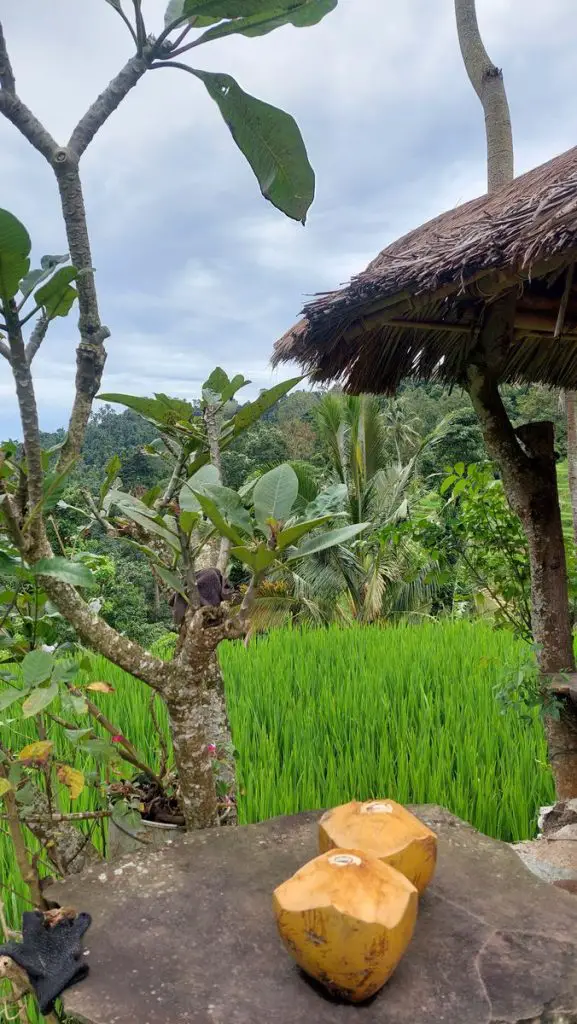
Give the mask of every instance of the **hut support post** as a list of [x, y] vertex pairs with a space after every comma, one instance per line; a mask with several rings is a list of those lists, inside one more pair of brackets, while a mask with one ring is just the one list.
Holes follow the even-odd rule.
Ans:
[[[569, 605], [565, 551], [557, 484], [553, 424], [548, 422], [532, 423], [515, 429], [509, 419], [498, 389], [499, 368], [502, 355], [512, 336], [515, 316], [516, 294], [509, 291], [487, 307], [476, 347], [467, 370], [468, 390], [480, 423], [488, 451], [499, 467], [506, 495], [512, 509], [519, 516], [528, 540], [531, 575], [532, 628], [534, 640], [540, 646], [540, 668], [545, 675], [575, 671], [572, 629]], [[559, 720], [549, 719], [547, 725], [551, 766], [554, 774], [559, 799], [577, 795], [577, 747], [574, 715], [564, 713]]]

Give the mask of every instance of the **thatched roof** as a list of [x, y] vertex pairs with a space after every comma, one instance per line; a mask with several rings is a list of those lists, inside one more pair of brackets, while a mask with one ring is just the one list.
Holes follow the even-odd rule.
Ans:
[[577, 291], [570, 293], [561, 336], [555, 338], [559, 307], [565, 290], [566, 270], [577, 258], [577, 147], [517, 178], [492, 196], [483, 196], [435, 218], [387, 247], [345, 288], [315, 297], [303, 310], [304, 318], [275, 345], [274, 362], [296, 360], [319, 381], [340, 380], [351, 392], [392, 392], [404, 377], [460, 382], [485, 303], [516, 283], [520, 291], [514, 340], [501, 379], [511, 382], [537, 382], [557, 386], [577, 387]]

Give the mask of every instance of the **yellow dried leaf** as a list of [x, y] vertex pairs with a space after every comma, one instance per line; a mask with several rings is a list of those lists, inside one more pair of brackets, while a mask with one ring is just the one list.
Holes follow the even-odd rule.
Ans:
[[8, 792], [13, 789], [11, 783], [6, 779], [0, 777], [0, 798]]
[[45, 761], [48, 757], [53, 747], [52, 741], [38, 741], [28, 745], [19, 752], [18, 756], [18, 760], [23, 761]]
[[114, 688], [109, 683], [102, 681], [97, 681], [90, 683], [86, 688], [91, 691], [105, 693], [110, 693], [114, 692]]
[[60, 765], [57, 771], [57, 775], [60, 782], [68, 788], [71, 798], [76, 799], [83, 791], [85, 783], [85, 779], [83, 773], [79, 770], [67, 765]]

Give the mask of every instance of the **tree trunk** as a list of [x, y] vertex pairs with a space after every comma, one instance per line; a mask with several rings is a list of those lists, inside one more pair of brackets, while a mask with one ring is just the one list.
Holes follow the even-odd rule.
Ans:
[[567, 426], [567, 448], [569, 493], [572, 513], [573, 535], [575, 545], [577, 545], [577, 391], [565, 391]]
[[[210, 454], [210, 462], [217, 470], [219, 481], [222, 485], [222, 466], [220, 446], [221, 415], [213, 404], [207, 404], [204, 410], [204, 419]], [[227, 537], [222, 537], [215, 567], [225, 576], [228, 566], [231, 543]]]
[[560, 713], [558, 719], [548, 715], [545, 724], [549, 753], [549, 758], [555, 780], [556, 794], [558, 801], [577, 798], [577, 691], [574, 699], [569, 695], [559, 696], [560, 706]]
[[527, 473], [523, 475], [521, 491], [517, 498], [518, 512], [528, 539], [531, 569], [532, 625], [533, 636], [540, 649], [540, 665], [546, 674], [574, 670], [573, 638], [569, 605], [565, 551], [557, 484], [554, 444], [554, 427], [551, 422], [529, 423], [517, 429], [516, 434], [530, 456], [530, 466]]
[[187, 830], [214, 826], [218, 824], [218, 812], [216, 791], [213, 774], [212, 759], [208, 747], [206, 728], [209, 708], [209, 692], [202, 682], [191, 678], [191, 685], [166, 699], [174, 751], [176, 768], [178, 773], [181, 803]]
[[455, 0], [455, 12], [460, 47], [466, 71], [484, 109], [487, 146], [487, 169], [488, 191], [492, 191], [512, 181], [514, 176], [514, 154], [510, 114], [502, 71], [494, 65], [485, 49], [478, 27], [475, 0]]
[[153, 610], [156, 621], [160, 618], [161, 614], [161, 598], [159, 585], [156, 576], [153, 581]]
[[[575, 670], [567, 581], [566, 562], [556, 476], [553, 424], [528, 424], [514, 432], [498, 392], [497, 383], [503, 350], [512, 343], [517, 296], [513, 290], [487, 307], [476, 351], [472, 355], [474, 362], [467, 367], [468, 389], [480, 422], [488, 451], [499, 467], [508, 501], [521, 520], [527, 537], [530, 555], [533, 636], [540, 648], [540, 667], [545, 674]], [[514, 154], [510, 114], [502, 72], [491, 61], [484, 46], [478, 26], [475, 0], [455, 0], [456, 23], [464, 66], [484, 110], [487, 148], [487, 177], [489, 194], [511, 182], [514, 176]], [[568, 703], [559, 722], [548, 716], [546, 724], [549, 746], [549, 756], [559, 798], [577, 795], [577, 747], [575, 743], [574, 716]], [[577, 502], [573, 503], [574, 527]]]
[[575, 671], [569, 606], [564, 542], [557, 486], [553, 424], [548, 422], [527, 424], [515, 430], [510, 423], [496, 383], [496, 374], [486, 368], [496, 364], [514, 316], [515, 295], [507, 295], [498, 300], [487, 310], [475, 357], [477, 362], [468, 367], [468, 390], [479, 420], [488, 452], [500, 468], [505, 492], [511, 508], [520, 518], [528, 540], [531, 571], [532, 629], [534, 638], [541, 648], [540, 663], [545, 673]]
[[[218, 646], [223, 637], [224, 608], [202, 608], [196, 613], [188, 612], [182, 627], [173, 665], [174, 679], [164, 696], [169, 714], [176, 762], [179, 776], [183, 811], [187, 828], [207, 827], [219, 823], [219, 802], [216, 792], [216, 782], [226, 782], [227, 793], [234, 798], [235, 763], [222, 674], [217, 653]], [[234, 799], [227, 808], [226, 823], [233, 824], [236, 820]], [[213, 766], [214, 754], [209, 751], [210, 744], [217, 748], [219, 764], [215, 772]]]
[[[571, 620], [569, 608], [565, 552], [556, 476], [553, 423], [531, 423], [513, 431], [495, 384], [475, 368], [469, 368], [470, 394], [480, 419], [487, 448], [500, 466], [506, 495], [512, 508], [520, 518], [527, 536], [530, 556], [533, 637], [540, 648], [539, 661], [542, 672], [547, 676], [575, 671]], [[570, 698], [564, 698], [559, 720], [547, 715], [546, 724], [550, 764], [554, 776], [557, 799], [577, 797], [577, 712]]]

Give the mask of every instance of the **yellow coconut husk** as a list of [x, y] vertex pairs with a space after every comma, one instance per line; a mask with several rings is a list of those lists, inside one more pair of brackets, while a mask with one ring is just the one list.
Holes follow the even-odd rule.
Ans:
[[319, 823], [319, 846], [321, 853], [336, 848], [357, 848], [395, 868], [407, 877], [422, 894], [434, 875], [437, 857], [437, 836], [405, 808], [391, 800], [380, 800], [363, 802], [354, 801], [331, 810], [324, 814]]
[[388, 865], [356, 849], [329, 851], [314, 859], [276, 889], [273, 899], [274, 911], [280, 935], [286, 947], [301, 968], [335, 995], [354, 1003], [362, 1002], [375, 994], [388, 980], [406, 951], [413, 934], [418, 908], [418, 891], [404, 876]]

